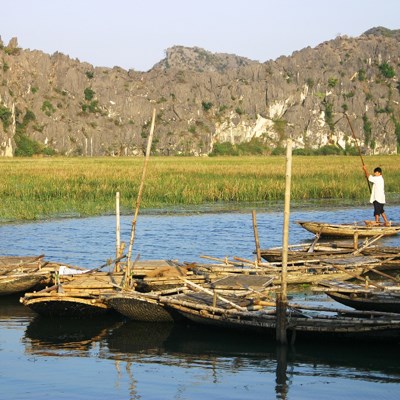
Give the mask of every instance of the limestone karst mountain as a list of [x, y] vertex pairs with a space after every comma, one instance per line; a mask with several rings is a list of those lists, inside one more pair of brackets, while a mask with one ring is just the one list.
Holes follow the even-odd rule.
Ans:
[[266, 155], [280, 148], [288, 136], [292, 137], [296, 151], [318, 149], [330, 144], [344, 150], [354, 147], [354, 140], [344, 113], [348, 114], [362, 150], [366, 154], [396, 154], [400, 139], [400, 85], [398, 75], [400, 60], [399, 30], [392, 31], [378, 26], [355, 38], [341, 36], [312, 48], [308, 47], [295, 52], [291, 55], [262, 63], [235, 55], [214, 53], [195, 47], [176, 46], [166, 50], [166, 57], [147, 72], [127, 71], [118, 67], [111, 68], [97, 67], [59, 53], [49, 55], [39, 51], [20, 48], [15, 37], [7, 45], [0, 41], [0, 155], [27, 155], [36, 153], [72, 155], [142, 155], [145, 147], [153, 108], [157, 110], [156, 127], [152, 153], [163, 155], [208, 155], [221, 143], [255, 143]]

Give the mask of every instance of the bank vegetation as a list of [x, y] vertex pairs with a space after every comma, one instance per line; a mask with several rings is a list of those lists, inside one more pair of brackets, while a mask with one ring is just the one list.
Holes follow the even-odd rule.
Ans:
[[[131, 213], [135, 206], [144, 163], [144, 158], [92, 158], [88, 157], [74, 158], [38, 158], [0, 159], [1, 176], [0, 185], [0, 221], [4, 222], [74, 216], [90, 216], [114, 213], [116, 192], [120, 192], [122, 213]], [[177, 206], [243, 203], [261, 202], [267, 204], [283, 200], [285, 191], [285, 156], [245, 156], [241, 157], [154, 157], [149, 160], [141, 205], [141, 209], [165, 208]], [[342, 199], [346, 202], [368, 202], [369, 195], [367, 182], [363, 173], [360, 156], [294, 156], [292, 164], [292, 183], [291, 198], [298, 203], [324, 199]], [[376, 166], [382, 166], [388, 200], [395, 199], [400, 192], [400, 156], [365, 156], [364, 161], [371, 173]]]

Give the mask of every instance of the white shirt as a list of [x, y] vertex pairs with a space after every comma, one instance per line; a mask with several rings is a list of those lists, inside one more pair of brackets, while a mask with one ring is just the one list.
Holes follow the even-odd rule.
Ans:
[[370, 204], [376, 201], [382, 204], [386, 204], [385, 203], [384, 180], [382, 176], [382, 175], [369, 175], [368, 180], [372, 183], [373, 183], [370, 200]]

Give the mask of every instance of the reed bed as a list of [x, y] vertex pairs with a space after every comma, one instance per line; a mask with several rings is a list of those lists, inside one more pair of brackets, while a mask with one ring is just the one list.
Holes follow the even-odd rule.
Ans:
[[[2, 175], [0, 182], [0, 221], [31, 220], [64, 216], [87, 216], [113, 213], [115, 208], [115, 192], [121, 192], [121, 212], [131, 212], [134, 208], [142, 174], [144, 158], [20, 158], [0, 160]], [[225, 202], [271, 202], [283, 200], [285, 189], [285, 157], [248, 157], [195, 158], [191, 157], [151, 157], [148, 165], [141, 208], [158, 208], [181, 205], [195, 205]], [[316, 199], [341, 199], [368, 202], [369, 196], [368, 188], [359, 157], [343, 156], [298, 156], [293, 158], [291, 199], [298, 202]], [[387, 196], [396, 198], [396, 194], [400, 193], [400, 155], [364, 157], [364, 161], [371, 172], [378, 165], [382, 167], [386, 185]]]

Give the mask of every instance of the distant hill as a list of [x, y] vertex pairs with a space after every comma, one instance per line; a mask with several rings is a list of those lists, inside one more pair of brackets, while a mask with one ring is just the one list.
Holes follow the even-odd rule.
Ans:
[[176, 46], [166, 50], [166, 57], [147, 72], [127, 71], [118, 67], [111, 68], [95, 67], [57, 52], [52, 55], [20, 48], [15, 37], [7, 45], [0, 41], [0, 155], [60, 154], [67, 155], [142, 155], [146, 146], [153, 107], [157, 110], [156, 127], [152, 150], [155, 155], [201, 155], [250, 152], [262, 154], [279, 154], [288, 136], [293, 138], [295, 151], [299, 154], [340, 152], [351, 152], [354, 148], [354, 139], [344, 113], [348, 114], [363, 154], [396, 154], [400, 141], [400, 85], [398, 75], [400, 60], [400, 31], [375, 26], [356, 38], [341, 36], [312, 48], [299, 49], [291, 55], [262, 63], [232, 54], [212, 53], [197, 47]]
[[394, 38], [398, 40], [400, 39], [400, 29], [396, 30], [391, 30], [384, 27], [375, 27], [366, 31], [363, 35], [368, 35], [383, 36], [390, 37]]

